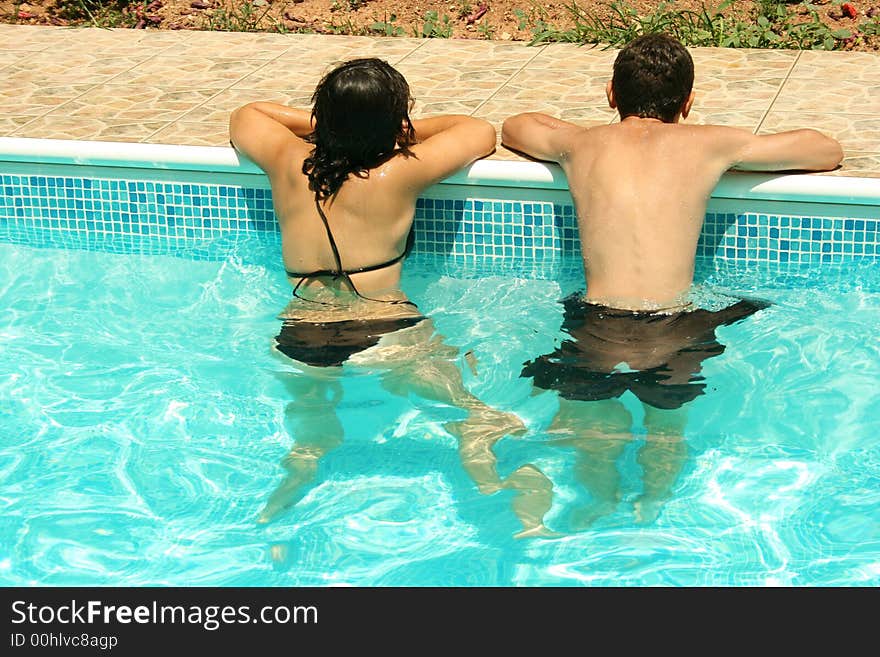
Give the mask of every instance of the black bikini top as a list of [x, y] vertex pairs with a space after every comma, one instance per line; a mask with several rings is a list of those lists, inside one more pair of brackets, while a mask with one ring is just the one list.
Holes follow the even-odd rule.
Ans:
[[393, 265], [401, 261], [408, 256], [414, 246], [414, 235], [411, 227], [407, 239], [403, 253], [385, 262], [375, 265], [362, 267], [354, 269], [343, 269], [340, 255], [326, 216], [317, 198], [315, 199], [315, 205], [323, 223], [336, 264], [335, 269], [326, 269], [303, 273], [286, 270], [287, 276], [300, 279], [294, 288], [293, 295], [300, 299], [325, 305], [333, 305], [305, 298], [297, 294], [298, 289], [306, 280], [321, 276], [332, 276], [334, 280], [344, 279], [358, 297], [367, 300], [395, 304], [417, 305], [407, 300], [389, 300], [375, 299], [362, 295], [357, 289], [350, 275], [382, 269]]

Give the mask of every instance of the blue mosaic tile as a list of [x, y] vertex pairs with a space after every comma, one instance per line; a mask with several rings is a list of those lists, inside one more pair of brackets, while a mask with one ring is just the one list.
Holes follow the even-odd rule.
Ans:
[[[278, 234], [270, 190], [222, 184], [190, 184], [173, 182], [75, 178], [57, 176], [2, 174], [0, 178], [0, 233], [6, 241], [22, 239], [39, 244], [46, 234], [55, 243], [106, 245], [119, 249], [134, 239], [143, 248], [144, 240], [169, 245], [239, 233]], [[419, 198], [416, 205], [415, 226], [418, 252], [466, 258], [548, 262], [581, 252], [575, 213], [572, 204], [491, 199], [443, 199]], [[725, 260], [768, 262], [837, 262], [844, 258], [874, 258], [880, 255], [877, 220], [825, 217], [793, 217], [748, 213], [707, 213], [697, 251], [697, 256]]]

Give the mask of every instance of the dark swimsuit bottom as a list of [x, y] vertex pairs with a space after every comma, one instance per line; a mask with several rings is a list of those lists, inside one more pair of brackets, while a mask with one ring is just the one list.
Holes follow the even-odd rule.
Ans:
[[[699, 374], [703, 360], [722, 354], [725, 347], [716, 340], [716, 327], [733, 324], [769, 306], [769, 302], [743, 299], [719, 312], [700, 309], [667, 314], [653, 312], [620, 310], [586, 302], [576, 294], [562, 300], [565, 309], [562, 330], [571, 335], [554, 352], [525, 363], [521, 376], [534, 378], [535, 387], [557, 391], [565, 399], [591, 401], [617, 398], [629, 389], [643, 402], [660, 409], [676, 409], [704, 393], [706, 385]], [[638, 362], [638, 354], [648, 358], [657, 353], [665, 354], [659, 364], [636, 371], [609, 370], [609, 364]]]
[[[280, 333], [275, 339], [277, 349], [288, 357], [313, 366], [328, 367], [341, 365], [352, 355], [376, 345], [383, 335], [417, 324], [427, 318], [420, 315], [411, 317], [345, 320], [329, 322], [311, 322], [296, 320], [285, 320]], [[294, 288], [293, 295], [302, 300], [322, 305], [333, 305], [299, 296], [298, 290], [305, 281], [319, 276], [329, 276], [336, 280], [342, 278], [357, 296], [366, 300], [398, 305], [418, 306], [409, 300], [384, 300], [367, 297], [359, 293], [350, 275], [386, 268], [404, 259], [411, 252], [414, 242], [414, 235], [410, 229], [404, 251], [399, 256], [380, 264], [353, 269], [343, 269], [339, 252], [325, 213], [316, 198], [316, 207], [324, 225], [336, 264], [335, 268], [302, 273], [287, 271], [289, 277], [300, 279]]]

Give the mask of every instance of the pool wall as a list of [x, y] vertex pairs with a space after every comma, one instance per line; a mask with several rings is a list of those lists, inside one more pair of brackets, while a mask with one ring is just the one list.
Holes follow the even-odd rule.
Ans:
[[[243, 159], [231, 148], [0, 138], [0, 241], [125, 252], [176, 252], [176, 246], [248, 233], [273, 233], [277, 231], [268, 179], [253, 163]], [[713, 192], [696, 255], [740, 262], [821, 263], [880, 258], [880, 179], [811, 175], [776, 175], [733, 172], [726, 174]], [[417, 251], [425, 253], [455, 256], [466, 259], [550, 262], [580, 252], [575, 215], [565, 176], [557, 165], [484, 159], [428, 190], [418, 202], [416, 216]], [[189, 257], [212, 257], [207, 252]]]

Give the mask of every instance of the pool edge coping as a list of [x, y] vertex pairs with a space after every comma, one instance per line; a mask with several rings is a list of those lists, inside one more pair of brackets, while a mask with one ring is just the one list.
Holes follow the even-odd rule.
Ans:
[[[0, 162], [145, 169], [216, 172], [263, 177], [265, 172], [230, 146], [200, 146], [101, 141], [0, 137]], [[712, 194], [712, 198], [771, 201], [792, 201], [812, 203], [832, 203], [844, 205], [880, 205], [880, 179], [848, 176], [826, 176], [807, 173], [766, 173], [731, 171], [724, 174]], [[444, 185], [540, 189], [568, 191], [567, 179], [560, 166], [552, 163], [482, 159], [438, 183]]]

